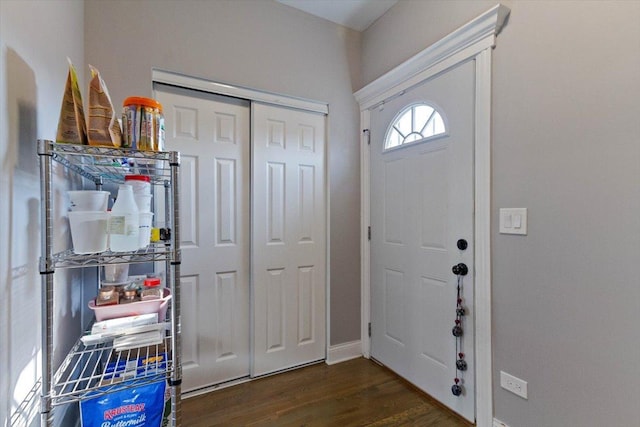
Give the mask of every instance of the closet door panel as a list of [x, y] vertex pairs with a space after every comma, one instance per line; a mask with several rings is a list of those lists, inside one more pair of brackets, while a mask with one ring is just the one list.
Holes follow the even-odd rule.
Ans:
[[254, 351], [252, 375], [257, 376], [324, 359], [326, 346], [326, 282], [325, 278], [326, 258], [325, 178], [324, 173], [325, 119], [323, 115], [256, 103], [252, 105], [253, 128], [252, 233]]

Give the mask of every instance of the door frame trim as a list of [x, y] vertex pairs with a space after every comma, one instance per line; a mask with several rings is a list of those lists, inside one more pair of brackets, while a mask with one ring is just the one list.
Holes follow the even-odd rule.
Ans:
[[504, 25], [510, 12], [509, 8], [498, 4], [430, 46], [353, 94], [360, 105], [361, 117], [361, 290], [361, 332], [362, 352], [365, 357], [370, 358], [370, 338], [368, 334], [368, 326], [371, 320], [370, 245], [368, 238], [368, 228], [370, 224], [370, 152], [369, 140], [370, 111], [436, 75], [442, 73], [467, 60], [475, 60], [476, 65], [475, 76], [474, 183], [475, 210], [474, 223], [475, 257], [474, 261], [475, 279], [475, 344], [476, 387], [475, 392], [476, 422], [478, 427], [491, 427], [493, 422], [491, 312], [491, 102], [492, 50], [496, 44], [496, 38]]

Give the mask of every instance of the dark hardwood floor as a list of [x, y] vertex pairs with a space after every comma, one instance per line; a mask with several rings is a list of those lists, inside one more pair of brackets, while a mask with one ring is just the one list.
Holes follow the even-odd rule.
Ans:
[[469, 423], [417, 390], [388, 370], [364, 358], [360, 358], [330, 366], [323, 363], [253, 381], [183, 400], [182, 407], [183, 426], [192, 427], [227, 426], [426, 426], [451, 427], [470, 427]]

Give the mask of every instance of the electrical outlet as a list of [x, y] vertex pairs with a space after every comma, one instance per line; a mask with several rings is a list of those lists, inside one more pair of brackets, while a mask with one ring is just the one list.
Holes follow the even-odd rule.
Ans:
[[527, 382], [502, 371], [500, 371], [500, 383], [501, 387], [527, 400]]

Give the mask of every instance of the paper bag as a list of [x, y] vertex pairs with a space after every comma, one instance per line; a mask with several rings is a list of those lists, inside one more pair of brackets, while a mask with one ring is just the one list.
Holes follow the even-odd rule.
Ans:
[[62, 143], [87, 144], [87, 132], [83, 107], [82, 98], [75, 69], [72, 64], [68, 57], [69, 70], [59, 119], [56, 142]]
[[99, 146], [120, 147], [122, 144], [122, 133], [121, 128], [113, 107], [106, 85], [100, 75], [99, 71], [94, 67], [90, 65], [91, 74], [92, 78], [89, 85], [88, 131], [88, 141], [89, 145]]

